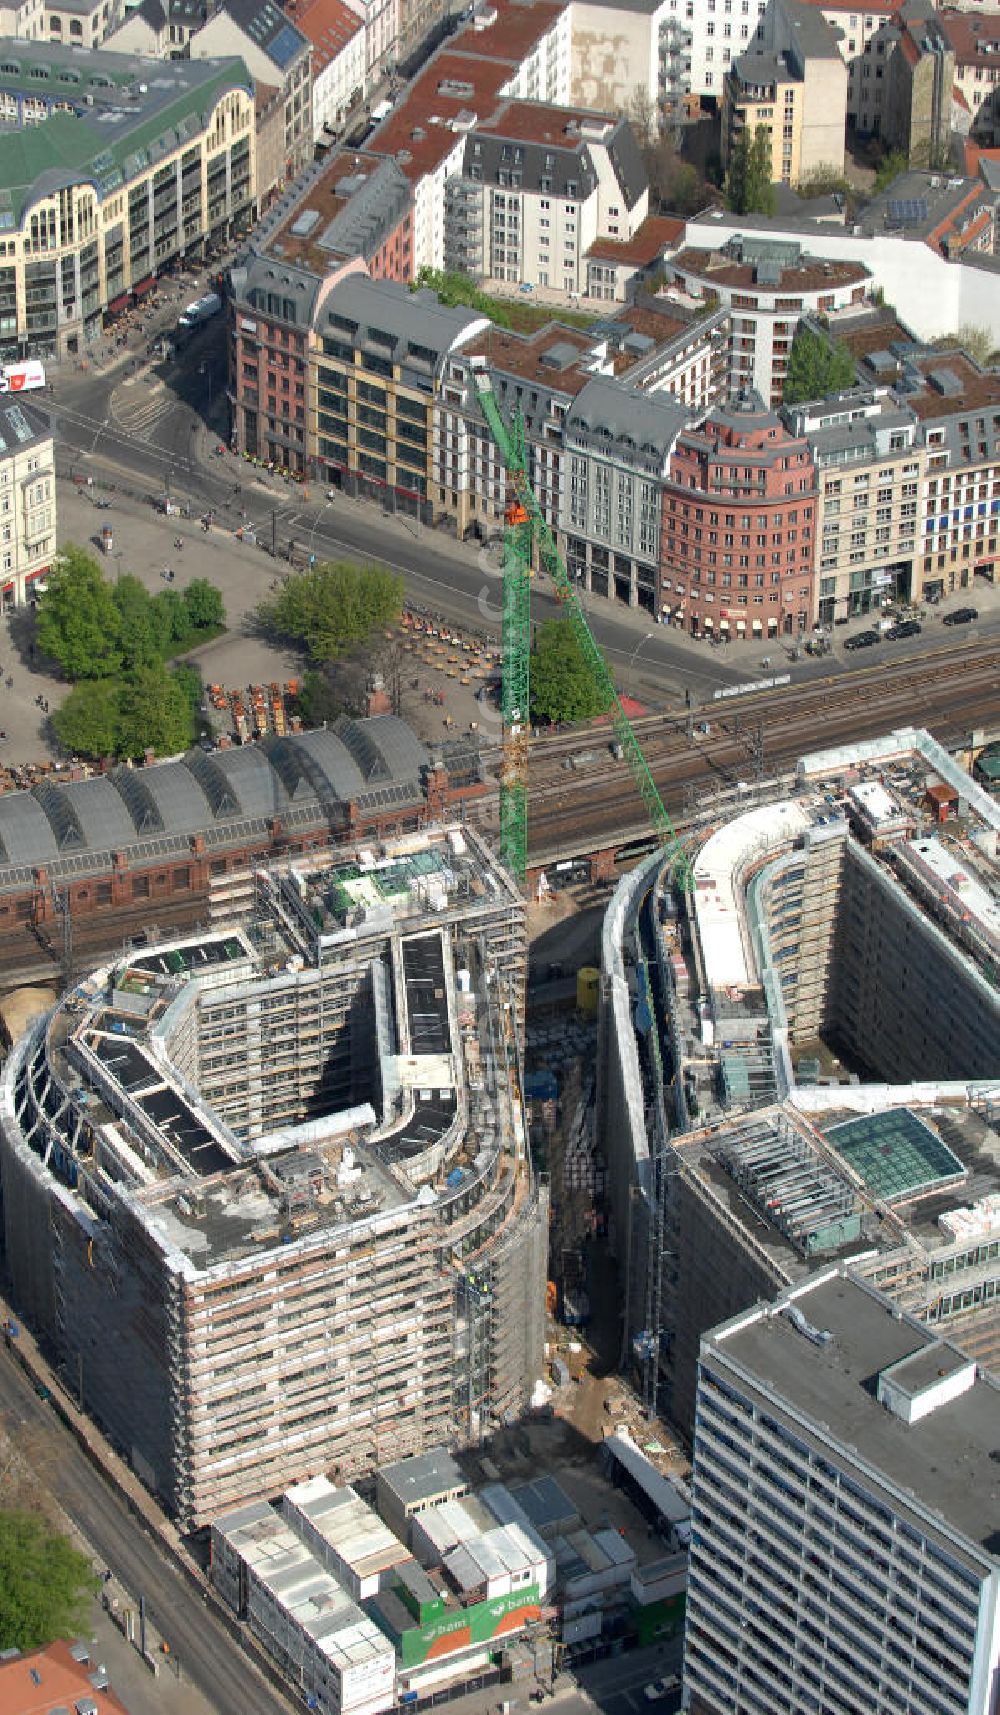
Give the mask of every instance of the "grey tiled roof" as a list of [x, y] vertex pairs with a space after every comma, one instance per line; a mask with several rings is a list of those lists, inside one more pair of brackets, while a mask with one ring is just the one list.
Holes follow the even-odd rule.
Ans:
[[572, 404], [565, 420], [566, 440], [571, 443], [575, 438], [592, 439], [597, 436], [623, 446], [630, 445], [638, 451], [647, 449], [658, 457], [665, 456], [671, 451], [678, 435], [688, 422], [688, 412], [672, 395], [664, 393], [650, 394], [630, 389], [608, 378], [596, 377], [586, 384]]
[[195, 833], [216, 831], [225, 842], [227, 827], [237, 845], [243, 823], [265, 820], [290, 810], [321, 826], [332, 810], [356, 799], [363, 803], [420, 801], [430, 754], [410, 728], [392, 715], [358, 721], [343, 719], [330, 728], [208, 754], [196, 749], [182, 759], [64, 784], [47, 782], [34, 790], [0, 795], [0, 888], [13, 885], [13, 868], [45, 866], [61, 858], [74, 858], [86, 872], [88, 859], [157, 840], [166, 847]]

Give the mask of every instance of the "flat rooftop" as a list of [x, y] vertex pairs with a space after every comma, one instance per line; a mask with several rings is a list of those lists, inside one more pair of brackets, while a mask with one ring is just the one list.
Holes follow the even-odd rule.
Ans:
[[810, 826], [812, 820], [804, 805], [789, 801], [746, 812], [723, 824], [702, 846], [694, 861], [694, 910], [708, 984], [715, 989], [744, 987], [758, 980], [751, 963], [742, 896], [741, 871], [747, 863], [761, 859], [767, 852], [783, 849]]
[[[920, 1508], [928, 1508], [953, 1532], [997, 1561], [1000, 1556], [1000, 1462], [996, 1458], [1000, 1420], [1000, 1389], [981, 1376], [961, 1397], [937, 1407], [909, 1426], [877, 1402], [874, 1378], [900, 1360], [941, 1345], [927, 1329], [903, 1316], [884, 1298], [839, 1269], [771, 1304], [734, 1319], [705, 1337], [706, 1355], [729, 1359], [774, 1392], [790, 1411], [803, 1414], [849, 1452], [881, 1473], [892, 1492], [892, 1509], [912, 1518], [917, 1529], [927, 1529]], [[832, 1335], [826, 1345], [815, 1344], [781, 1310], [790, 1299], [814, 1328]], [[980, 1557], [956, 1550], [976, 1577], [984, 1574]], [[822, 1436], [805, 1435], [823, 1456]], [[758, 1394], [762, 1410], [774, 1410], [764, 1395]]]
[[738, 261], [717, 251], [686, 248], [669, 257], [669, 268], [709, 281], [713, 287], [722, 286], [733, 289], [782, 294], [822, 290], [862, 283], [870, 277], [869, 269], [858, 263], [803, 256], [799, 262], [775, 267], [773, 273], [766, 273], [764, 260]]
[[921, 420], [963, 414], [1000, 406], [1000, 375], [992, 371], [983, 371], [966, 353], [958, 351], [930, 352], [912, 361], [912, 373], [924, 378], [924, 386], [918, 390], [906, 390], [905, 401]]
[[449, 1452], [443, 1447], [434, 1447], [420, 1454], [380, 1468], [377, 1482], [407, 1506], [429, 1501], [449, 1490], [465, 1491], [467, 1486], [463, 1473]]

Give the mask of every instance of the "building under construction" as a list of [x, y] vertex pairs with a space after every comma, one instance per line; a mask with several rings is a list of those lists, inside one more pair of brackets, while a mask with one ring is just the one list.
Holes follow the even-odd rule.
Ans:
[[599, 1027], [597, 1137], [608, 1161], [609, 1227], [624, 1279], [623, 1359], [641, 1377], [648, 1409], [662, 1409], [687, 1436], [693, 1434], [701, 1334], [828, 1259], [848, 1263], [910, 1312], [944, 1330], [982, 1365], [1000, 1370], [1000, 894], [999, 807], [927, 733], [905, 729], [800, 759], [794, 779], [735, 788], [728, 815], [716, 805], [692, 858], [693, 887], [679, 900], [659, 853], [620, 882], [604, 919]]
[[148, 1485], [185, 1525], [199, 1526], [229, 1507], [321, 1471], [346, 1476], [439, 1442], [472, 1443], [526, 1403], [542, 1362], [548, 1192], [529, 1161], [520, 1089], [526, 912], [518, 890], [472, 830], [437, 829], [219, 879], [209, 931], [132, 955], [89, 975], [12, 1050], [0, 1089], [0, 1167], [6, 1259], [17, 1306], [52, 1351], [74, 1390]]

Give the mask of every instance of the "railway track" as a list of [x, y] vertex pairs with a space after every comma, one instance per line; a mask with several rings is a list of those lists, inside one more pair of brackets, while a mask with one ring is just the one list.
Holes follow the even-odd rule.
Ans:
[[[634, 723], [667, 808], [678, 825], [684, 825], [696, 794], [732, 785], [752, 772], [744, 735], [761, 727], [765, 774], [785, 772], [807, 750], [881, 734], [899, 725], [927, 726], [944, 743], [956, 743], [973, 728], [1000, 724], [1000, 648], [996, 646], [940, 651], [928, 656], [713, 704], [704, 714], [711, 732], [690, 738], [684, 716], [648, 715]], [[609, 754], [610, 728], [545, 735], [532, 744], [530, 767], [529, 857], [532, 864], [643, 840], [650, 829], [627, 768]], [[57, 978], [62, 950], [58, 923], [35, 934], [26, 927], [0, 938], [0, 958], [5, 985]], [[78, 916], [73, 923], [74, 961], [80, 971], [120, 947], [144, 925], [134, 909], [93, 920]], [[156, 902], [157, 927], [167, 934], [189, 929], [207, 916], [207, 901], [190, 897]], [[474, 819], [488, 828], [496, 823], [496, 793], [469, 806]], [[563, 764], [583, 750], [597, 751], [601, 759], [596, 765], [570, 773]]]
[[[925, 726], [946, 743], [960, 740], [971, 728], [1000, 722], [1000, 656], [993, 655], [929, 682], [920, 673], [900, 674], [891, 685], [850, 686], [851, 696], [837, 696], [832, 685], [825, 696], [803, 699], [774, 718], [759, 717], [763, 731], [763, 764], [766, 775], [782, 772], [808, 750], [881, 734], [901, 724]], [[630, 779], [609, 759], [608, 765], [576, 774], [572, 781], [531, 780], [530, 859], [536, 863], [555, 854], [566, 855], [579, 839], [581, 850], [626, 841], [647, 831], [646, 819]], [[651, 734], [643, 741], [649, 765], [669, 811], [679, 816], [692, 787], [733, 784], [751, 771], [747, 750], [733, 732], [731, 718], [693, 744], [683, 733], [657, 739]]]

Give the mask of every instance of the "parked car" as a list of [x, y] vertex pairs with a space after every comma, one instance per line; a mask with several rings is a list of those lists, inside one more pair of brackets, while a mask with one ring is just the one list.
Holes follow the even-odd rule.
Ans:
[[957, 609], [943, 616], [943, 624], [948, 625], [960, 625], [976, 621], [979, 616], [977, 609], [970, 606]]
[[659, 1701], [680, 1686], [680, 1679], [678, 1675], [672, 1674], [647, 1684], [644, 1688], [644, 1697], [651, 1702]]
[[844, 646], [846, 650], [854, 650], [872, 646], [880, 642], [879, 633], [872, 628], [858, 633], [846, 639]]
[[922, 634], [922, 628], [919, 622], [915, 620], [904, 620], [890, 627], [885, 634], [887, 640], [894, 641]]

